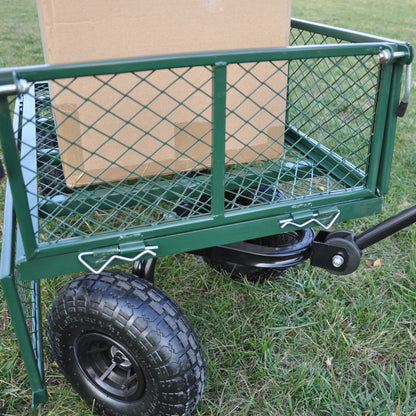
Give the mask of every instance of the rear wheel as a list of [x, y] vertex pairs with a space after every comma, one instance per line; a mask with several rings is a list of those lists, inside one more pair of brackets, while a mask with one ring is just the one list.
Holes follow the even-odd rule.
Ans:
[[169, 299], [166, 294], [146, 281], [128, 273], [107, 271], [100, 274], [86, 274], [72, 281], [58, 294], [51, 308], [48, 323], [48, 335], [53, 355], [64, 374], [77, 392], [99, 412], [109, 415], [145, 415], [149, 416], [164, 415], [189, 415], [200, 399], [205, 381], [205, 362], [201, 344], [195, 331], [187, 318], [175, 302]]

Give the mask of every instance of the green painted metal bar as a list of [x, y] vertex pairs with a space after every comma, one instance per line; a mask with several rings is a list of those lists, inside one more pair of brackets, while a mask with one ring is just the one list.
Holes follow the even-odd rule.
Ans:
[[[125, 253], [125, 255], [137, 253], [142, 249], [144, 241], [146, 246], [158, 245], [157, 256], [163, 256], [208, 247], [213, 245], [224, 244], [278, 233], [283, 231], [279, 221], [287, 218], [290, 213], [281, 214], [263, 219], [256, 219], [244, 222], [238, 221], [225, 227], [207, 226], [201, 229], [179, 233], [168, 233], [167, 235], [148, 237], [143, 233], [144, 240], [138, 237], [137, 243], [138, 251], [134, 252], [134, 244], [130, 244], [130, 251]], [[78, 256], [82, 249], [80, 245], [77, 250], [63, 254], [50, 251], [51, 257], [37, 258], [18, 265], [22, 280], [37, 278], [48, 278], [64, 273], [74, 273], [84, 271], [85, 267], [78, 261]], [[338, 221], [344, 221], [353, 218], [380, 213], [383, 200], [380, 196], [364, 200], [354, 200], [336, 204], [332, 204], [326, 207], [333, 211], [340, 210]], [[304, 205], [303, 210], [319, 211], [319, 208], [313, 208]], [[284, 231], [289, 231], [295, 227], [287, 226]], [[91, 245], [87, 245], [84, 251], [90, 251]], [[112, 265], [121, 264], [116, 260]], [[74, 246], [69, 247], [74, 250]]]
[[[14, 265], [13, 258], [19, 252], [24, 252], [24, 244], [20, 232], [15, 232], [18, 227], [15, 219], [11, 189], [8, 183], [6, 193], [5, 215], [3, 225], [3, 238], [1, 258], [1, 268], [2, 284], [11, 316], [14, 312], [14, 319], [13, 323], [18, 338], [19, 344], [32, 389], [32, 403], [34, 411], [48, 399], [44, 379], [42, 329], [40, 294], [40, 281], [30, 281], [31, 301], [31, 323], [27, 323], [16, 288], [15, 279], [13, 273]], [[26, 160], [31, 158], [32, 164], [28, 170], [28, 163], [22, 164], [22, 175], [27, 186], [32, 190], [32, 194], [36, 196], [36, 155], [30, 155], [30, 148], [25, 144], [27, 139], [36, 140], [35, 127], [34, 123], [25, 123], [26, 120], [22, 120], [21, 107], [22, 102], [18, 99], [15, 106], [15, 116], [13, 120], [13, 128], [18, 133], [17, 142], [22, 144], [21, 149], [21, 157]], [[25, 97], [28, 108], [34, 111], [35, 107], [34, 95]], [[28, 324], [31, 325], [31, 342], [27, 346], [27, 339], [30, 338]], [[36, 226], [36, 218], [32, 216], [32, 222], [34, 229]], [[33, 85], [31, 89], [32, 95], [34, 91]], [[36, 205], [36, 197], [32, 204]], [[16, 325], [20, 328], [16, 330]]]
[[12, 276], [2, 277], [1, 282], [4, 294], [8, 305], [14, 305], [13, 307], [9, 307], [9, 313], [12, 320], [21, 353], [29, 380], [32, 390], [32, 401], [35, 407], [42, 403], [45, 403], [48, 399], [46, 389], [37, 365], [37, 360], [34, 353], [31, 342], [31, 338], [28, 332], [24, 318], [24, 314], [21, 308], [18, 294]]
[[46, 402], [48, 398], [44, 381], [43, 374], [38, 366], [38, 361], [33, 349], [24, 314], [15, 283], [14, 272], [14, 256], [16, 221], [13, 209], [13, 203], [12, 196], [9, 184], [8, 183], [6, 193], [6, 199], [4, 212], [3, 233], [2, 247], [0, 263], [0, 280], [17, 339], [28, 377], [32, 390], [32, 401], [35, 407]]
[[329, 25], [321, 24], [301, 19], [291, 18], [291, 27], [294, 28], [323, 35], [332, 37], [354, 43], [379, 42], [386, 42], [408, 46], [407, 42], [400, 41], [356, 31], [343, 29]]
[[213, 80], [213, 137], [212, 160], [212, 203], [211, 207], [213, 217], [224, 216], [224, 193], [225, 157], [226, 102], [227, 64], [224, 62], [217, 62], [214, 67]]
[[386, 119], [384, 139], [379, 172], [378, 179], [378, 187], [380, 195], [386, 195], [389, 186], [394, 147], [396, 127], [397, 125], [397, 117], [396, 113], [399, 105], [400, 99], [401, 85], [403, 70], [403, 65], [398, 64], [394, 65], [390, 98], [386, 115]]
[[372, 139], [369, 152], [370, 156], [368, 167], [367, 185], [370, 190], [377, 193], [377, 184], [384, 136], [384, 130], [386, 122], [386, 115], [388, 108], [390, 94], [390, 90], [393, 70], [393, 65], [385, 65], [381, 72], [381, 77], [379, 83], [379, 91], [377, 103], [377, 108], [375, 114], [375, 119], [373, 125]]
[[[116, 233], [105, 233], [90, 237], [74, 237], [60, 241], [59, 244], [41, 243], [36, 254], [36, 258], [59, 256], [74, 251], [74, 247], [79, 251], [88, 251], [92, 247], [98, 248], [102, 247], [117, 246], [121, 239], [137, 236], [138, 239], [158, 238], [168, 235], [175, 235], [185, 232], [201, 231], [205, 228], [222, 227], [220, 234], [227, 231], [229, 225], [281, 215], [287, 215], [298, 210], [317, 209], [334, 204], [344, 204], [351, 200], [358, 201], [363, 205], [369, 204], [374, 194], [365, 189], [356, 189], [354, 190], [346, 190], [325, 195], [316, 195], [296, 200], [282, 200], [272, 205], [266, 205], [254, 207], [228, 213], [222, 218], [202, 217], [194, 219], [184, 219], [152, 226], [134, 228]], [[59, 274], [69, 273], [63, 267]], [[182, 252], [181, 247], [176, 243], [175, 248]], [[211, 245], [217, 245], [216, 241], [211, 241]]]
[[36, 249], [37, 245], [36, 241], [25, 188], [24, 181], [20, 165], [19, 155], [17, 150], [10, 118], [8, 101], [6, 97], [0, 95], [0, 138], [7, 172], [15, 205], [15, 210], [20, 226], [23, 231], [22, 236], [26, 254], [29, 259]]
[[[128, 59], [113, 61], [104, 61], [62, 65], [42, 65], [0, 70], [0, 80], [2, 73], [6, 75], [13, 71], [19, 79], [24, 79], [28, 81], [46, 81], [52, 79], [82, 76], [96, 76], [117, 73], [143, 71], [161, 69], [200, 66], [211, 66], [222, 61], [227, 62], [227, 64], [240, 63], [301, 59], [315, 59], [325, 57], [335, 57], [361, 55], [377, 55], [382, 47], [394, 52], [392, 45], [387, 43], [373, 43], [351, 44], [293, 46], [271, 49], [207, 52], [209, 53], [188, 54]], [[410, 54], [409, 50], [403, 45], [404, 51]]]
[[[32, 346], [42, 383], [44, 383], [44, 358], [43, 353], [42, 324], [40, 280], [33, 280], [29, 283], [31, 287], [25, 290], [30, 290], [31, 306], [31, 322], [25, 324], [30, 325], [31, 339]], [[24, 249], [20, 231], [18, 225], [16, 225], [17, 229], [15, 240], [16, 242], [15, 256], [16, 260], [21, 259], [25, 260]]]
[[0, 71], [0, 84], [10, 83], [12, 73], [16, 72], [17, 77], [33, 81], [48, 80], [52, 78], [107, 74], [122, 71], [128, 72], [132, 71], [180, 67], [200, 65], [213, 65], [221, 59], [229, 63], [262, 60], [312, 58], [325, 55], [332, 56], [341, 56], [347, 54], [377, 54], [381, 45], [388, 45], [393, 46], [398, 50], [402, 50], [409, 54], [406, 60], [410, 61], [413, 55], [412, 48], [407, 43], [399, 41], [334, 27], [310, 22], [298, 19], [292, 19], [292, 28], [315, 32], [352, 42], [360, 42], [362, 45], [309, 45], [302, 47], [292, 47], [272, 50], [268, 49], [251, 51], [223, 51], [194, 54], [186, 54], [158, 57], [151, 57], [110, 62], [97, 62], [85, 64], [63, 65], [50, 66], [46, 65], [5, 69]]
[[[31, 300], [31, 323], [26, 322], [30, 327], [32, 347], [40, 377], [42, 383], [45, 383], [44, 374], [44, 363], [42, 329], [41, 297], [40, 280], [33, 280], [28, 283], [31, 287], [25, 290], [30, 290], [31, 294], [30, 296]], [[16, 235], [14, 239], [16, 241], [15, 258], [17, 262], [19, 258], [25, 260], [24, 248], [19, 227], [20, 226], [16, 225], [17, 232], [14, 234]], [[32, 402], [35, 408], [45, 401], [34, 395]], [[8, 197], [11, 201], [11, 196]]]

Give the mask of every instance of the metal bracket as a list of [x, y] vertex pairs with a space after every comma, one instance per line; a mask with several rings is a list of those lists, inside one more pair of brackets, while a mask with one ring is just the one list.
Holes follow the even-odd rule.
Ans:
[[313, 213], [311, 218], [302, 223], [297, 223], [293, 218], [281, 220], [280, 222], [281, 226], [282, 229], [289, 225], [292, 225], [299, 228], [303, 228], [312, 223], [314, 223], [323, 228], [327, 230], [332, 227], [332, 226], [336, 221], [338, 218], [340, 214], [340, 210], [337, 210], [334, 215], [331, 221], [326, 225], [322, 223], [319, 219], [316, 218], [322, 214], [317, 213]]
[[30, 88], [30, 83], [23, 79], [18, 80], [16, 77], [15, 73], [13, 73], [14, 84], [10, 84], [0, 85], [0, 95], [16, 95], [16, 94], [20, 96], [28, 92]]
[[388, 64], [393, 59], [399, 59], [404, 58], [409, 56], [409, 52], [401, 51], [395, 51], [393, 52], [389, 49], [384, 49], [379, 52], [378, 57], [380, 61], [381, 64]]
[[333, 274], [340, 275], [344, 275], [352, 273], [357, 269], [360, 263], [362, 252], [356, 242], [356, 237], [353, 232], [346, 230], [340, 230], [329, 232], [320, 230], [316, 236], [311, 246], [311, 265], [323, 268]]
[[159, 246], [151, 246], [143, 248], [145, 249], [133, 258], [122, 256], [118, 254], [112, 256], [97, 270], [90, 266], [83, 257], [90, 255], [94, 255], [95, 253], [93, 251], [83, 252], [78, 255], [78, 260], [89, 270], [94, 274], [98, 274], [102, 272], [109, 264], [115, 260], [120, 260], [130, 262], [134, 262], [138, 260], [144, 256], [144, 255], [149, 254], [155, 258], [156, 254], [153, 250], [157, 250]]

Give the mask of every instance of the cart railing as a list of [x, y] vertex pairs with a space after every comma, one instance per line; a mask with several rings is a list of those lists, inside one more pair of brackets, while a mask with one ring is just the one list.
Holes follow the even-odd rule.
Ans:
[[[222, 52], [65, 65], [27, 67], [0, 71], [4, 94], [0, 101], [0, 136], [24, 248], [19, 265], [23, 279], [47, 276], [84, 269], [78, 255], [98, 267], [113, 255], [133, 257], [148, 246], [158, 247], [157, 256], [283, 232], [282, 224], [305, 224], [315, 220], [322, 224], [379, 212], [382, 196], [387, 190], [390, 165], [403, 65], [412, 59], [412, 50], [408, 44], [294, 20], [292, 24], [292, 46], [270, 50]], [[277, 200], [265, 196], [277, 189], [286, 196]], [[45, 269], [42, 265], [52, 256], [56, 265]], [[124, 161], [132, 156], [138, 160], [133, 168]], [[71, 126], [78, 130], [75, 136], [67, 136]], [[14, 107], [14, 128], [9, 110], [12, 103]], [[174, 154], [168, 161], [162, 159], [165, 152]], [[102, 137], [99, 145], [88, 137]], [[92, 119], [83, 118], [82, 112], [94, 115]], [[128, 144], [124, 140], [123, 131], [128, 131]], [[93, 255], [86, 255], [92, 246], [96, 248]], [[107, 119], [114, 128], [108, 132]]]

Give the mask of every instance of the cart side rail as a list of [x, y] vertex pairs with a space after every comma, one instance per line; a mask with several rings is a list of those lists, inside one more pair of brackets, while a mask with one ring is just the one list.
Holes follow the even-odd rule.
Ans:
[[[0, 81], [5, 85], [10, 85], [12, 80], [18, 80], [22, 79], [28, 82], [36, 82], [64, 78], [105, 75], [120, 73], [200, 66], [211, 66], [221, 62], [233, 64], [256, 62], [279, 61], [302, 59], [315, 59], [321, 57], [337, 57], [361, 55], [372, 55], [377, 56], [381, 50], [388, 50], [393, 54], [389, 63], [400, 60], [404, 63], [411, 60], [413, 54], [412, 49], [406, 42], [397, 44], [387, 41], [365, 43], [327, 44], [318, 45], [290, 46], [281, 48], [229, 51], [223, 51], [137, 58], [55, 65], [41, 65], [4, 69], [0, 69]], [[16, 87], [14, 93], [18, 92], [20, 88]]]
[[[62, 256], [89, 252], [88, 245], [103, 249], [110, 256], [124, 253], [131, 257], [132, 247], [158, 246], [160, 255], [232, 242], [237, 235], [236, 228], [243, 227], [247, 238], [283, 232], [282, 223], [307, 224], [313, 219], [322, 223], [330, 223], [338, 211], [340, 220], [370, 214], [365, 205], [375, 212], [380, 208], [380, 194], [386, 192], [387, 184], [380, 172], [381, 168], [388, 169], [395, 127], [394, 109], [398, 104], [399, 79], [404, 65], [411, 60], [413, 52], [409, 44], [314, 24], [294, 19], [292, 25], [294, 45], [284, 48], [200, 53], [59, 65], [44, 65], [0, 70], [0, 97], [2, 101], [0, 136], [24, 247], [20, 266], [29, 273], [28, 263], [36, 259], [43, 260], [55, 253]], [[104, 159], [109, 166], [126, 170], [121, 161], [125, 153], [133, 150], [139, 158], [147, 157], [161, 171], [149, 176], [135, 168], [117, 181], [85, 171], [82, 162], [62, 162], [62, 140], [94, 160]], [[192, 152], [193, 143], [177, 151], [174, 135], [164, 141], [158, 137], [158, 128], [165, 123], [210, 149], [202, 159]], [[92, 150], [78, 139], [91, 132], [107, 137], [103, 144]], [[124, 128], [135, 129], [139, 138], [135, 144], [126, 146], [118, 136]], [[80, 119], [77, 112], [84, 106], [102, 112], [91, 124]], [[85, 182], [67, 186], [68, 175], [61, 172], [63, 164], [82, 177]], [[253, 142], [265, 135], [268, 142], [261, 151], [241, 136], [247, 131], [253, 131]], [[72, 141], [66, 139], [63, 132], [69, 123], [78, 123], [82, 132]], [[226, 142], [240, 142], [252, 159], [241, 162], [242, 149], [229, 154]], [[168, 118], [179, 109], [193, 115], [189, 122], [175, 124]], [[104, 134], [99, 123], [107, 117], [112, 118], [118, 127], [112, 134]], [[179, 152], [173, 162], [165, 163], [154, 155], [167, 149]], [[70, 110], [58, 107], [56, 97], [60, 94], [69, 96], [75, 101]], [[173, 106], [171, 110], [159, 115], [153, 105], [163, 97]], [[169, 91], [174, 84], [190, 87], [189, 95], [179, 98]], [[151, 127], [141, 127], [136, 121], [146, 113], [158, 118]], [[166, 70], [172, 80], [163, 88], [152, 79]], [[122, 117], [115, 109], [124, 100], [130, 103], [131, 116]], [[118, 98], [110, 104], [98, 98], [104, 90], [115, 92]], [[9, 108], [14, 95], [19, 105], [13, 129]], [[198, 247], [190, 247], [189, 238], [197, 232], [207, 235], [207, 240], [197, 241]], [[174, 235], [183, 235], [183, 243], [173, 248], [164, 245]], [[113, 161], [107, 143], [125, 149]], [[200, 69], [206, 78], [197, 83], [186, 77]], [[139, 88], [154, 90], [154, 96], [144, 103]], [[271, 135], [267, 130], [277, 120], [283, 128], [281, 133]], [[141, 146], [147, 139], [156, 145], [155, 150], [146, 154]], [[281, 87], [270, 87], [270, 81], [274, 76], [288, 81]], [[202, 122], [210, 126], [204, 134], [189, 127]], [[126, 88], [120, 88], [118, 82], [125, 75], [134, 81]], [[285, 195], [278, 200], [263, 197], [265, 193], [278, 192]], [[268, 107], [275, 99], [285, 104], [276, 112]], [[198, 96], [207, 102], [195, 109], [190, 102]], [[178, 168], [181, 157], [189, 159], [190, 167]], [[232, 132], [227, 121], [232, 118], [240, 123]], [[256, 124], [259, 118], [269, 120], [261, 131]], [[256, 69], [264, 64], [267, 74], [259, 76]], [[230, 93], [241, 100], [231, 105], [229, 101]], [[250, 115], [245, 118], [242, 109], [250, 109]], [[49, 141], [56, 147], [44, 148]], [[78, 89], [87, 85], [88, 93]], [[243, 87], [241, 80], [251, 80]], [[347, 212], [352, 202], [354, 209]]]
[[[370, 34], [358, 31], [344, 29], [329, 25], [322, 24], [301, 19], [291, 18], [291, 25], [292, 29], [304, 30], [313, 33], [319, 34], [345, 42], [358, 43], [377, 42], [375, 43], [384, 42], [403, 45], [407, 48], [411, 49], [410, 45], [406, 42]], [[410, 55], [409, 58], [409, 63], [412, 59], [413, 55]], [[413, 51], [410, 52], [413, 54]]]

